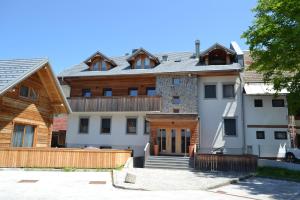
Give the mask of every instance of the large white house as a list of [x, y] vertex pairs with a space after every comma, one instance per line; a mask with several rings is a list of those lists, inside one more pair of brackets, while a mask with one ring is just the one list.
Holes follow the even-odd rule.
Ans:
[[[285, 95], [274, 98], [272, 94], [262, 93], [260, 87], [264, 87], [262, 83], [246, 82], [244, 70], [244, 53], [239, 47], [236, 42], [232, 42], [228, 48], [217, 43], [206, 49], [200, 51], [200, 41], [196, 40], [195, 45], [195, 52], [173, 52], [153, 54], [142, 48], [133, 50], [131, 54], [118, 57], [108, 57], [100, 52], [96, 52], [84, 61], [60, 73], [59, 78], [73, 112], [68, 117], [66, 147], [82, 147], [93, 146], [99, 148], [133, 149], [135, 157], [144, 155], [144, 147], [149, 142], [151, 147], [151, 151], [169, 155], [188, 155], [197, 145], [199, 152], [210, 153], [222, 152], [228, 154], [240, 154], [249, 153], [265, 157], [277, 157], [281, 147], [289, 146], [289, 137], [287, 133], [288, 116]], [[262, 103], [263, 107], [255, 106]]]

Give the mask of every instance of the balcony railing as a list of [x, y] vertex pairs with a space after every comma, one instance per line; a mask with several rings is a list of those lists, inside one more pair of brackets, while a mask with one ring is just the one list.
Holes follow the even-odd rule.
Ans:
[[68, 98], [69, 104], [73, 112], [115, 112], [138, 111], [161, 111], [161, 97], [157, 96], [139, 96], [135, 97], [127, 96], [117, 96], [113, 97], [91, 97], [87, 98], [83, 97], [74, 97]]

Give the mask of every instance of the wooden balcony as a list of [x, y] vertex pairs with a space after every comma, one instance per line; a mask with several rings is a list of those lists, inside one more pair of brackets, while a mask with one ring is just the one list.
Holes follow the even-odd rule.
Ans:
[[116, 112], [139, 111], [161, 111], [161, 97], [157, 96], [139, 96], [135, 97], [127, 96], [116, 96], [112, 97], [93, 97], [89, 98], [79, 97], [74, 97], [68, 98], [69, 104], [73, 112]]

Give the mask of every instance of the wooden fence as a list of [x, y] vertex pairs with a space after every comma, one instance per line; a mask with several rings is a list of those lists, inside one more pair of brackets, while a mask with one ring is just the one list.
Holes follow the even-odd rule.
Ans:
[[128, 158], [131, 157], [131, 150], [121, 150], [103, 149], [99, 150], [95, 149], [83, 149], [61, 148], [0, 148], [0, 167], [5, 167], [36, 168], [116, 168], [121, 166], [125, 164]]
[[226, 171], [245, 172], [252, 172], [256, 171], [257, 165], [257, 157], [252, 155], [231, 155], [205, 154], [198, 154], [196, 155], [195, 164], [195, 168], [200, 170], [207, 171]]

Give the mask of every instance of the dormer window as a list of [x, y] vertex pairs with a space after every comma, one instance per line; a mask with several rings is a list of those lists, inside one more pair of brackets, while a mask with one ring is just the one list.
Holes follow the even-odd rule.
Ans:
[[102, 61], [101, 66], [101, 71], [107, 71], [107, 65], [105, 61]]
[[117, 66], [117, 65], [114, 61], [103, 54], [99, 52], [97, 52], [83, 62], [89, 66], [89, 70], [94, 71], [106, 71], [111, 69], [112, 68]]
[[130, 63], [131, 66], [131, 69], [149, 69], [154, 67], [160, 63], [158, 58], [142, 48], [139, 49], [134, 51], [133, 51], [132, 55], [126, 60]]
[[98, 61], [96, 62], [94, 62], [92, 66], [92, 70], [95, 71], [99, 71], [100, 62]]
[[150, 60], [147, 56], [144, 60], [144, 69], [148, 69], [151, 68], [150, 61]]
[[142, 69], [142, 62], [140, 57], [136, 62], [136, 64], [135, 68], [138, 69]]

